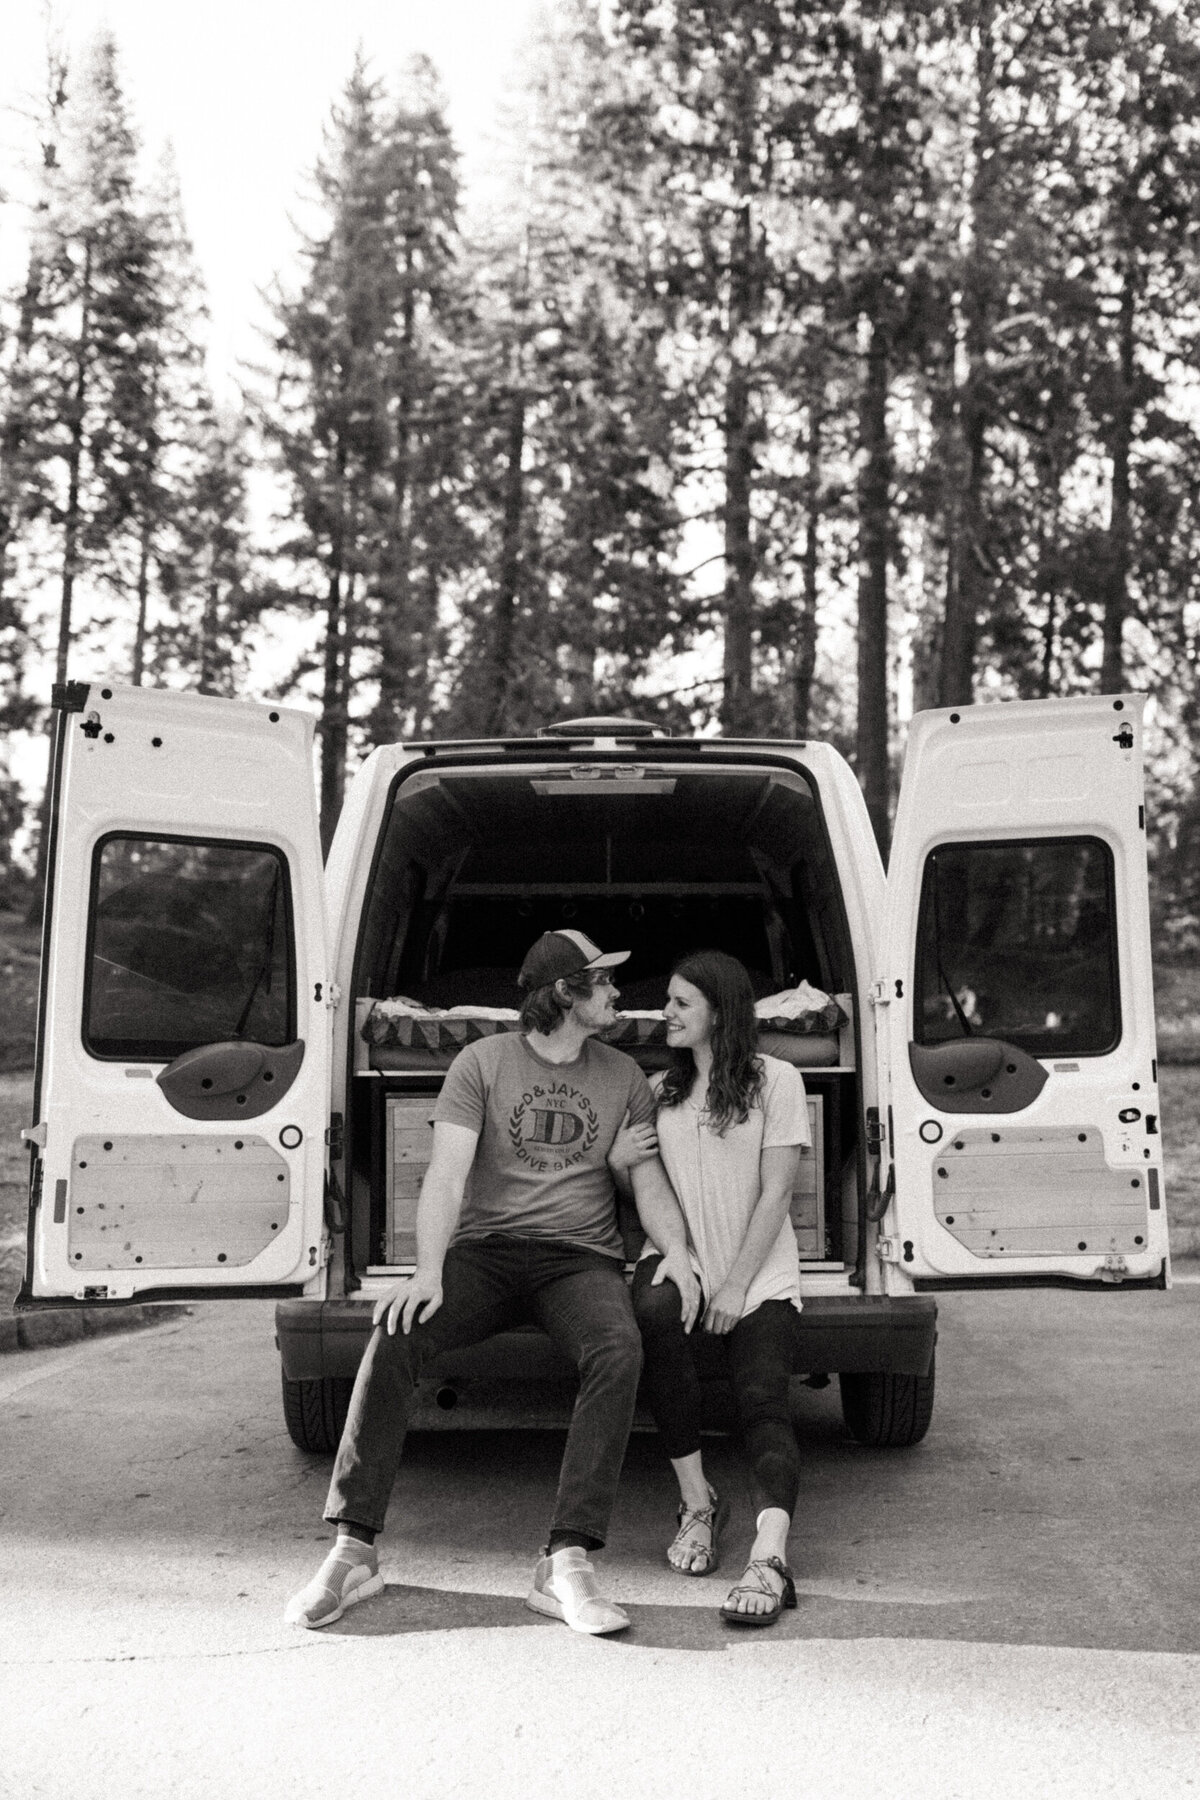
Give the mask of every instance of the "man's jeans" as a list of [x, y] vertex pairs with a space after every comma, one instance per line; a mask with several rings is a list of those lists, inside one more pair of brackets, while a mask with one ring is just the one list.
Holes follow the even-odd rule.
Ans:
[[552, 1529], [585, 1535], [603, 1544], [632, 1421], [642, 1360], [641, 1340], [620, 1263], [596, 1252], [550, 1240], [496, 1234], [450, 1247], [443, 1268], [443, 1304], [428, 1322], [389, 1336], [383, 1323], [374, 1330], [358, 1373], [334, 1469], [324, 1517], [331, 1522], [348, 1521], [381, 1530], [403, 1446], [416, 1378], [426, 1357], [472, 1344], [530, 1319], [542, 1327], [579, 1370], [580, 1384], [563, 1457]]

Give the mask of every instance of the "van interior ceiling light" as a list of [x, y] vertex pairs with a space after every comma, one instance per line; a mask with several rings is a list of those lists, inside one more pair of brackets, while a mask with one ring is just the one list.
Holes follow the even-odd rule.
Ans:
[[531, 779], [532, 790], [539, 795], [577, 795], [581, 793], [657, 795], [670, 795], [675, 791], [676, 777], [667, 777], [663, 771], [636, 764], [581, 764], [562, 771], [551, 772]]

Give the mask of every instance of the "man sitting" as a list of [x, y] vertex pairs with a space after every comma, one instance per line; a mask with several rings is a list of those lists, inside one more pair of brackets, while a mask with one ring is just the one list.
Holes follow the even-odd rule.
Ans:
[[599, 1594], [589, 1554], [603, 1546], [634, 1410], [643, 1352], [626, 1284], [609, 1157], [629, 1167], [640, 1222], [664, 1258], [655, 1279], [675, 1282], [688, 1331], [696, 1318], [699, 1293], [687, 1253], [684, 1221], [656, 1154], [653, 1093], [634, 1061], [594, 1037], [615, 1021], [617, 992], [610, 973], [630, 952], [604, 953], [580, 931], [545, 932], [526, 956], [518, 981], [524, 997], [519, 1032], [492, 1036], [467, 1046], [452, 1063], [434, 1109], [433, 1151], [418, 1203], [416, 1272], [376, 1304], [372, 1336], [360, 1367], [333, 1473], [324, 1517], [338, 1527], [337, 1542], [312, 1581], [290, 1600], [284, 1617], [307, 1628], [321, 1627], [383, 1588], [376, 1546], [399, 1463], [416, 1380], [423, 1360], [533, 1319], [578, 1367], [580, 1383], [565, 1446], [552, 1525], [526, 1604], [583, 1632], [600, 1635], [626, 1628], [628, 1616]]

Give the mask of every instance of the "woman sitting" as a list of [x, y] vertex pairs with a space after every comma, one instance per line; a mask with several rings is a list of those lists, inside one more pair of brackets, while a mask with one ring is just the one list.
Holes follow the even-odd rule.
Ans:
[[[752, 986], [743, 965], [723, 952], [703, 951], [682, 958], [671, 975], [666, 1013], [671, 1065], [659, 1078], [658, 1147], [688, 1225], [693, 1261], [706, 1301], [702, 1328], [724, 1339], [736, 1407], [756, 1489], [757, 1530], [744, 1576], [730, 1591], [720, 1615], [733, 1624], [765, 1627], [796, 1603], [793, 1576], [787, 1564], [787, 1538], [798, 1492], [799, 1459], [788, 1406], [797, 1314], [801, 1304], [798, 1253], [788, 1212], [801, 1154], [811, 1143], [804, 1083], [795, 1068], [759, 1052]], [[730, 1509], [707, 1482], [700, 1453], [701, 1391], [690, 1340], [682, 1328], [678, 1293], [670, 1282], [654, 1282], [661, 1257], [648, 1250], [636, 1268], [632, 1297], [644, 1341], [646, 1394], [680, 1487], [679, 1529], [666, 1554], [680, 1573], [701, 1577], [718, 1566], [718, 1537]]]

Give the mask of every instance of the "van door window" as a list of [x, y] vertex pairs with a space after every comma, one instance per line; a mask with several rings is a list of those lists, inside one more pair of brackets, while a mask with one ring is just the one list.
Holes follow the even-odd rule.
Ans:
[[83, 1036], [84, 1047], [96, 1058], [168, 1060], [202, 1044], [240, 1038], [279, 1047], [296, 1037], [292, 911], [286, 860], [278, 850], [262, 845], [112, 833], [98, 844], [93, 858]]
[[1121, 1035], [1115, 920], [1114, 869], [1111, 849], [1095, 837], [942, 844], [929, 853], [924, 868], [919, 913], [916, 970], [915, 1041], [932, 1045], [970, 1034], [1000, 1038], [1036, 1055], [1098, 1056], [1113, 1050]]

